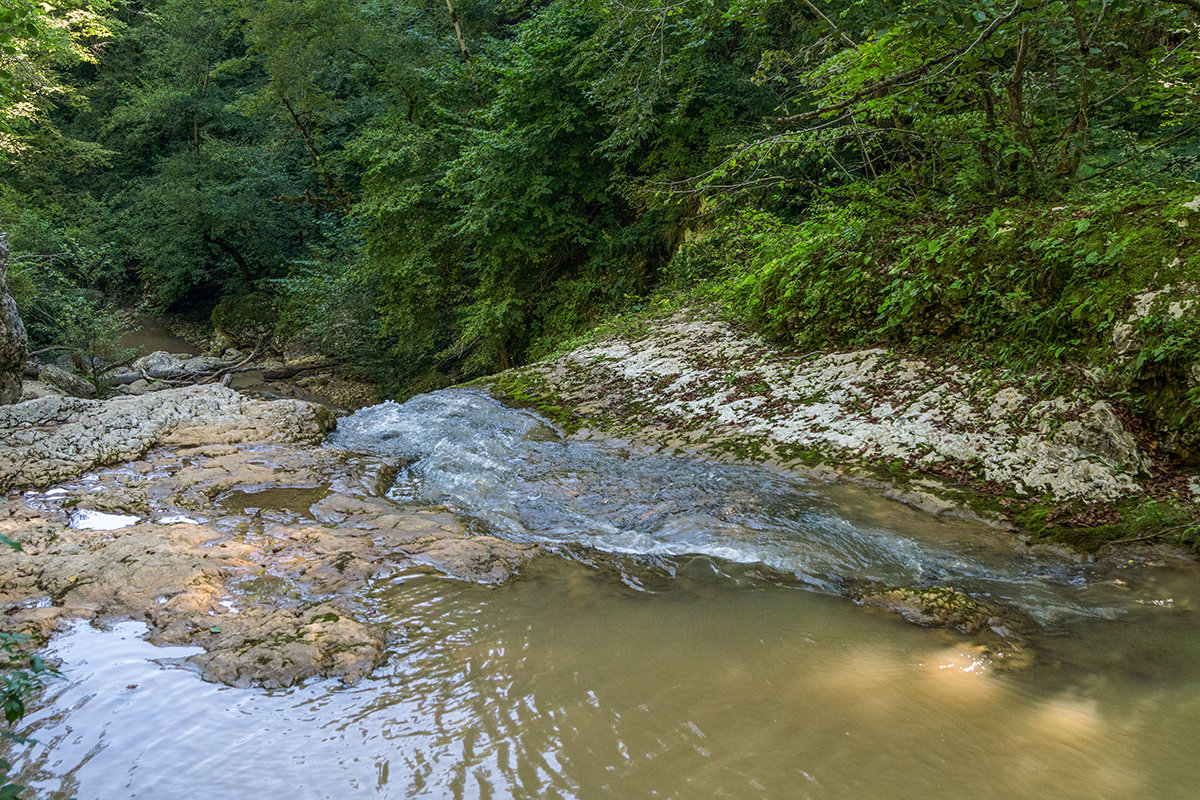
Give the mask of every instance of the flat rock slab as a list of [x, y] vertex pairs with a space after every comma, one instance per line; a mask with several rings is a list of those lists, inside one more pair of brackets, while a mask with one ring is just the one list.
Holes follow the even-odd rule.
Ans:
[[321, 406], [294, 400], [264, 401], [250, 399], [221, 386], [193, 386], [141, 396], [121, 397], [106, 401], [50, 396], [0, 408], [0, 491], [45, 486], [80, 475], [98, 466], [136, 460], [156, 445], [267, 441], [318, 442], [336, 425], [333, 415]]
[[[205, 679], [243, 686], [285, 687], [319, 676], [354, 682], [384, 663], [390, 633], [373, 622], [370, 582], [405, 570], [429, 568], [456, 579], [494, 584], [513, 578], [537, 549], [477, 535], [449, 510], [404, 507], [382, 496], [395, 476], [394, 465], [305, 443], [321, 437], [328, 424], [320, 408], [294, 401], [252, 401], [220, 387], [196, 387], [139, 398], [119, 398], [102, 403], [60, 397], [6, 409], [9, 425], [0, 436], [8, 486], [41, 486], [0, 503], [0, 533], [21, 544], [23, 550], [0, 549], [0, 623], [6, 629], [45, 636], [69, 619], [135, 618], [147, 622], [154, 643], [203, 646], [205, 652], [187, 660]], [[55, 446], [64, 448], [49, 464], [35, 456]], [[105, 453], [102, 443], [114, 443], [121, 431], [132, 440]], [[26, 442], [25, 456], [18, 460], [16, 442]]]

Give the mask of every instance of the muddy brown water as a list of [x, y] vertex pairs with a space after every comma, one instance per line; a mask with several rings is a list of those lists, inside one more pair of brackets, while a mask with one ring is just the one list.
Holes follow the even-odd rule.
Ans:
[[[134, 320], [138, 327], [122, 336], [119, 343], [121, 347], [133, 349], [138, 357], [158, 351], [163, 351], [174, 354], [199, 355], [202, 350], [191, 342], [174, 334], [157, 318], [141, 315]], [[292, 398], [334, 406], [330, 399], [318, 393], [308, 391], [289, 381], [267, 381], [261, 370], [254, 369], [235, 373], [230, 383], [230, 387], [250, 395], [267, 399]]]
[[134, 321], [137, 329], [128, 332], [122, 336], [119, 343], [121, 347], [135, 350], [139, 356], [158, 351], [165, 351], [169, 353], [195, 355], [199, 354], [199, 349], [192, 343], [170, 332], [159, 319], [144, 315], [138, 315]]
[[[351, 687], [323, 680], [280, 692], [210, 685], [178, 665], [191, 649], [151, 647], [137, 622], [119, 623], [107, 630], [79, 624], [50, 643], [66, 678], [50, 686], [19, 730], [40, 740], [17, 753], [18, 777], [43, 798], [680, 798], [1057, 798], [1193, 798], [1200, 783], [1200, 644], [1195, 615], [1200, 603], [1200, 571], [1195, 564], [1134, 558], [1096, 563], [1022, 550], [1002, 534], [970, 523], [936, 520], [865, 491], [799, 482], [766, 471], [639, 454], [604, 444], [560, 442], [531, 414], [504, 410], [481, 394], [458, 391], [376, 408], [344, 420], [333, 446], [411, 459], [392, 491], [405, 502], [445, 503], [496, 534], [539, 543], [558, 555], [538, 559], [514, 582], [492, 587], [451, 580], [416, 565], [372, 585], [370, 602], [393, 634], [387, 666]], [[862, 577], [951, 580], [1032, 619], [1024, 665], [1013, 669], [990, 659], [980, 640], [915, 626], [837, 595], [839, 580]], [[291, 512], [312, 500], [304, 491], [234, 493], [222, 499], [231, 516]]]
[[321, 682], [284, 693], [222, 688], [162, 663], [191, 651], [155, 648], [140, 640], [134, 622], [103, 631], [81, 625], [54, 642], [66, 675], [22, 728], [39, 738], [21, 775], [48, 798], [138, 797], [737, 798], [1189, 798], [1200, 778], [1196, 721], [1200, 712], [1200, 643], [1192, 623], [1197, 584], [1191, 571], [1158, 575], [1167, 607], [1151, 607], [1133, 624], [1095, 623], [1043, 642], [1040, 664], [1016, 674], [992, 671], [966, 642], [858, 609], [836, 598], [781, 588], [742, 589], [699, 573], [658, 594], [639, 593], [568, 560], [543, 559], [526, 579], [493, 590], [413, 571], [380, 588], [389, 622], [402, 633], [385, 673], [350, 688]]

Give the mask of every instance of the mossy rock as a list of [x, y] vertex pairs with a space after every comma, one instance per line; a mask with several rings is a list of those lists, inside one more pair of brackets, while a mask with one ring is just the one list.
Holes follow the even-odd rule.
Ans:
[[1177, 457], [1183, 465], [1190, 467], [1200, 466], [1200, 409], [1194, 396], [1196, 384], [1200, 382], [1200, 364], [1192, 364], [1188, 370], [1178, 369], [1167, 371], [1160, 377], [1150, 380], [1144, 380], [1136, 384], [1140, 403], [1144, 407], [1143, 417], [1158, 435], [1160, 447]]
[[276, 312], [273, 298], [259, 291], [237, 297], [225, 299], [214, 308], [211, 315], [211, 320], [216, 333], [243, 349], [254, 348], [271, 334], [275, 326]]
[[990, 607], [975, 600], [965, 593], [950, 587], [923, 587], [901, 586], [867, 591], [854, 597], [859, 604], [882, 608], [898, 613], [908, 621], [922, 626], [951, 628], [964, 634], [973, 634], [995, 624], [996, 614]]

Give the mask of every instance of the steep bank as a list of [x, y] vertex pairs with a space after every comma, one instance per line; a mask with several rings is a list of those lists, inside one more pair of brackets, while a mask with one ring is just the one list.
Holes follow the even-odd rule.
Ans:
[[830, 478], [861, 480], [883, 488], [892, 496], [935, 513], [977, 517], [1039, 538], [1093, 548], [1108, 542], [1145, 536], [1176, 541], [1193, 523], [1200, 480], [1174, 470], [1125, 423], [1127, 413], [1084, 379], [1068, 392], [1048, 393], [1038, 374], [1015, 379], [1010, 372], [974, 368], [968, 363], [936, 362], [879, 349], [801, 354], [772, 344], [721, 319], [717, 311], [694, 308], [667, 317], [647, 318], [542, 362], [485, 381], [499, 396], [549, 412], [577, 437], [614, 436], [638, 439], [664, 449], [703, 453], [719, 459], [769, 463]]

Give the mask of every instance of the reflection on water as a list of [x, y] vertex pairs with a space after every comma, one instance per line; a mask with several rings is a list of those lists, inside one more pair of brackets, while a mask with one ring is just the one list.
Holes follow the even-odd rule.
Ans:
[[[155, 648], [137, 639], [138, 626], [127, 622], [106, 633], [82, 625], [56, 642], [70, 681], [51, 690], [52, 703], [27, 722], [45, 745], [31, 749], [23, 777], [53, 798], [333, 797], [538, 798], [1017, 798], [1187, 798], [1199, 779], [1194, 721], [1200, 710], [1199, 640], [1189, 633], [1190, 614], [1149, 606], [1128, 624], [1097, 622], [1043, 642], [1048, 657], [1025, 673], [994, 674], [965, 641], [868, 613], [828, 596], [774, 587], [740, 588], [721, 581], [683, 579], [663, 594], [638, 593], [568, 560], [543, 559], [527, 579], [493, 590], [410, 571], [379, 591], [380, 610], [399, 637], [385, 674], [349, 688], [323, 683], [279, 693], [215, 687], [180, 669], [162, 669], [147, 660], [189, 652]], [[1115, 666], [1137, 658], [1143, 635], [1174, 643], [1152, 674], [1128, 675]], [[1180, 574], [1177, 588], [1196, 593], [1195, 576]]]

